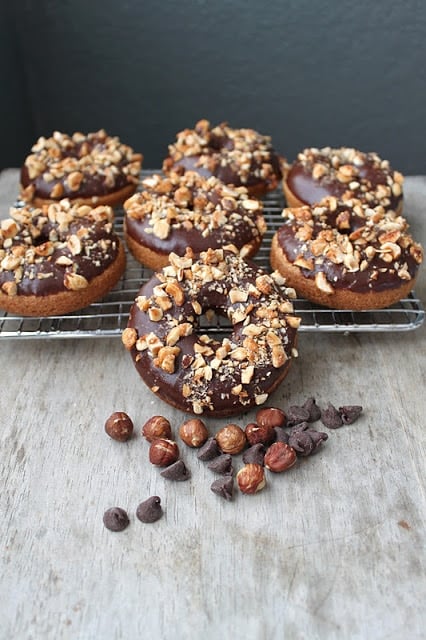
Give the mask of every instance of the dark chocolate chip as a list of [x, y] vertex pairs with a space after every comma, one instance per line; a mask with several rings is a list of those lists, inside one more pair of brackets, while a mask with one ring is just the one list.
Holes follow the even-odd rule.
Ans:
[[342, 426], [343, 422], [342, 417], [337, 409], [330, 403], [328, 403], [327, 407], [321, 411], [321, 420], [323, 424], [327, 427], [331, 429], [336, 429]]
[[208, 463], [208, 468], [214, 472], [219, 474], [228, 475], [232, 475], [233, 471], [232, 460], [232, 456], [229, 454], [221, 454]]
[[362, 406], [354, 405], [344, 406], [339, 408], [339, 412], [341, 416], [343, 423], [347, 425], [351, 424], [357, 420], [363, 410]]
[[266, 451], [265, 447], [262, 443], [258, 443], [253, 445], [244, 451], [242, 458], [243, 462], [246, 464], [254, 463], [263, 466], [264, 462], [264, 458]]
[[316, 403], [315, 397], [309, 397], [302, 406], [309, 411], [309, 415], [308, 422], [314, 422], [320, 419], [321, 415], [321, 411], [320, 407]]
[[208, 461], [213, 459], [220, 455], [220, 451], [217, 442], [214, 437], [210, 437], [202, 447], [198, 450], [197, 457], [202, 461]]
[[119, 507], [113, 507], [107, 510], [106, 510], [103, 516], [103, 522], [106, 528], [112, 531], [116, 532], [123, 531], [129, 524], [129, 518], [126, 511]]
[[234, 482], [232, 476], [225, 476], [214, 481], [211, 486], [211, 490], [218, 495], [224, 498], [229, 501], [232, 500], [233, 494], [233, 490]]
[[163, 477], [169, 480], [176, 481], [184, 481], [188, 480], [191, 476], [190, 472], [181, 458], [175, 462], [164, 469], [160, 474]]
[[309, 420], [310, 414], [309, 410], [303, 406], [299, 406], [293, 405], [295, 406], [291, 406], [287, 412], [287, 426], [293, 426], [300, 423], [305, 422]]
[[288, 443], [289, 436], [287, 432], [284, 428], [280, 427], [276, 427], [274, 428], [275, 434], [275, 441], [278, 442]]
[[296, 451], [299, 456], [308, 456], [315, 452], [320, 446], [322, 442], [328, 439], [328, 435], [324, 432], [320, 432], [310, 427], [308, 423], [304, 422], [294, 427], [289, 434], [289, 440], [288, 444]]
[[142, 522], [147, 523], [152, 523], [156, 521], [162, 517], [163, 511], [161, 505], [161, 498], [157, 496], [153, 496], [140, 503], [137, 508], [136, 513], [137, 518]]

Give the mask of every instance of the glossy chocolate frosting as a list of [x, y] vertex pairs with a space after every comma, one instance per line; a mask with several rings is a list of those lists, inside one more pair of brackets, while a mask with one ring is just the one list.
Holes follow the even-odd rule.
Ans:
[[[185, 411], [196, 413], [211, 412], [217, 415], [230, 415], [265, 401], [270, 393], [282, 379], [295, 353], [294, 346], [299, 319], [293, 315], [291, 302], [273, 279], [257, 267], [244, 261], [235, 253], [210, 250], [201, 255], [198, 261], [186, 258], [185, 263], [173, 258], [174, 267], [168, 266], [143, 286], [131, 310], [127, 330], [134, 333], [134, 343], [129, 347], [135, 365], [144, 382], [163, 400]], [[231, 335], [220, 342], [197, 331], [198, 318], [211, 310], [228, 317], [232, 325]], [[172, 298], [172, 306], [158, 318], [152, 319], [153, 308], [157, 306], [159, 289], [173, 282], [172, 289], [177, 281], [169, 274], [179, 271], [179, 264], [186, 264], [185, 275], [178, 283], [185, 296], [176, 303]], [[173, 366], [166, 371], [161, 365], [161, 344], [176, 350], [173, 356]], [[181, 331], [182, 335], [175, 343], [172, 330]], [[260, 287], [269, 293], [262, 293]]]
[[277, 233], [278, 243], [288, 261], [299, 266], [304, 277], [314, 279], [317, 273], [324, 272], [327, 281], [335, 289], [344, 289], [359, 293], [379, 292], [398, 287], [405, 281], [416, 276], [423, 252], [408, 233], [405, 219], [390, 212], [385, 212], [382, 207], [370, 208], [356, 200], [338, 204], [334, 198], [328, 198], [316, 207], [291, 208], [284, 211], [286, 221]]
[[189, 172], [184, 175], [172, 174], [166, 178], [156, 175], [151, 176], [142, 181], [142, 191], [124, 202], [126, 233], [139, 244], [152, 250], [157, 254], [168, 255], [171, 251], [183, 256], [187, 247], [191, 247], [196, 254], [211, 248], [220, 248], [232, 243], [241, 251], [244, 247], [250, 255], [260, 243], [266, 227], [262, 213], [263, 207], [261, 202], [249, 198], [245, 189], [237, 189], [226, 186], [215, 178], [206, 179], [194, 172]]
[[251, 129], [233, 129], [224, 123], [212, 128], [207, 120], [200, 120], [193, 130], [187, 129], [179, 133], [175, 144], [169, 145], [169, 157], [164, 161], [163, 168], [165, 173], [172, 171], [196, 171], [205, 177], [215, 176], [223, 182], [228, 184], [266, 191], [276, 188], [282, 176], [282, 168], [284, 161], [274, 149], [271, 143], [270, 137], [262, 135]]
[[69, 290], [75, 286], [84, 286], [84, 280], [89, 283], [115, 261], [119, 248], [119, 240], [112, 229], [112, 210], [108, 207], [71, 207], [68, 200], [39, 209], [17, 208], [11, 210], [11, 218], [2, 221], [0, 233], [0, 288], [7, 288], [7, 282], [16, 284], [16, 295], [30, 296], [28, 295], [45, 296]]
[[67, 135], [56, 131], [51, 138], [40, 138], [32, 148], [32, 152], [26, 159], [21, 171], [21, 182], [24, 196], [28, 193], [27, 201], [34, 197], [51, 200], [101, 197], [116, 192], [132, 183], [137, 183], [141, 166], [142, 156], [134, 153], [130, 147], [121, 143], [118, 138], [108, 136], [105, 131], [101, 130], [95, 133]]
[[380, 204], [387, 208], [395, 210], [399, 207], [402, 197], [402, 176], [391, 168], [388, 161], [382, 160], [374, 153], [364, 153], [351, 148], [345, 148], [335, 149], [327, 147], [322, 149], [310, 148], [299, 154], [297, 159], [291, 166], [286, 177], [287, 186], [297, 199], [305, 204], [312, 205], [321, 201], [324, 197], [333, 196], [339, 199], [347, 199], [356, 198], [368, 203], [372, 206]]

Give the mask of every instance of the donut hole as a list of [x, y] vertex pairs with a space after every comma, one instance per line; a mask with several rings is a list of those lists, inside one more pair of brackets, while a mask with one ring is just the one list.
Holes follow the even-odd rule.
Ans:
[[208, 308], [203, 314], [199, 316], [194, 324], [194, 333], [198, 336], [207, 335], [214, 340], [219, 342], [225, 339], [229, 339], [232, 335], [233, 328], [229, 323], [225, 313], [218, 309]]

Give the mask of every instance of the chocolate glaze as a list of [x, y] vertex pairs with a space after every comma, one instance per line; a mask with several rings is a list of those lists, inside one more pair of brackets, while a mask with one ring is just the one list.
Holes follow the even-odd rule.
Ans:
[[[335, 289], [343, 289], [359, 293], [380, 292], [399, 287], [404, 281], [399, 277], [394, 264], [385, 262], [377, 252], [373, 257], [368, 259], [368, 266], [365, 270], [350, 271], [342, 264], [336, 264], [322, 255], [320, 260], [311, 252], [309, 243], [298, 239], [295, 234], [301, 226], [296, 221], [289, 219], [277, 232], [278, 242], [288, 261], [292, 263], [302, 254], [305, 259], [313, 261], [313, 269], [301, 268], [301, 272], [305, 278], [314, 279], [317, 272], [324, 272], [327, 280]], [[335, 228], [337, 215], [349, 207], [342, 205], [333, 212], [328, 212], [319, 219], [315, 219], [312, 239], [315, 239], [325, 226]], [[397, 259], [400, 265], [405, 263], [410, 276], [414, 278], [418, 270], [418, 264], [410, 252], [410, 246], [401, 249], [401, 256]], [[344, 231], [348, 234], [365, 225], [365, 218], [361, 218], [352, 212], [350, 229]], [[369, 244], [379, 251], [380, 243], [377, 238]]]
[[[261, 163], [257, 162], [252, 158], [250, 165], [249, 173], [246, 179], [242, 178], [237, 165], [234, 163], [222, 163], [225, 153], [213, 149], [210, 151], [206, 150], [206, 154], [202, 155], [188, 156], [182, 157], [178, 162], [171, 164], [168, 170], [180, 172], [190, 171], [194, 171], [207, 178], [213, 176], [217, 178], [226, 184], [230, 184], [236, 187], [244, 186], [248, 189], [265, 186], [267, 190], [269, 184], [274, 185], [270, 188], [275, 188], [277, 182], [282, 178], [281, 163], [278, 155], [273, 152], [268, 159], [272, 167], [272, 172], [276, 179], [266, 180], [258, 176], [261, 168]], [[206, 155], [208, 158], [208, 167], [203, 165], [206, 161]]]
[[[167, 373], [154, 364], [152, 355], [147, 350], [138, 351], [135, 346], [131, 349], [131, 354], [137, 370], [145, 383], [165, 401], [186, 411], [193, 412], [194, 397], [206, 403], [204, 410], [213, 412], [217, 415], [230, 415], [248, 408], [255, 403], [255, 396], [271, 392], [284, 376], [290, 364], [296, 337], [296, 329], [286, 325], [279, 330], [288, 358], [282, 367], [274, 368], [269, 357], [255, 362], [254, 373], [250, 383], [241, 385], [247, 396], [234, 395], [230, 390], [241, 383], [242, 364], [232, 360], [233, 367], [213, 370], [212, 379], [208, 382], [193, 383], [193, 393], [187, 399], [182, 394], [183, 385], [188, 382], [188, 377], [196, 348], [205, 345], [196, 331], [180, 340], [177, 344], [181, 351], [176, 359], [175, 373]], [[231, 305], [227, 291], [238, 284], [232, 276], [220, 281], [212, 281], [205, 284], [194, 294], [189, 292], [190, 284], [181, 283], [185, 291], [185, 303], [179, 307], [174, 304], [169, 314], [181, 322], [194, 322], [194, 310], [191, 303], [195, 300], [201, 304], [203, 314], [210, 309], [221, 315], [228, 315], [230, 310], [237, 308], [239, 303]], [[141, 311], [135, 303], [130, 312], [128, 327], [136, 329], [139, 337], [154, 332], [164, 343], [171, 325], [169, 316], [157, 322], [151, 321], [147, 312]], [[253, 304], [253, 310], [249, 313], [247, 322], [260, 325], [262, 321], [256, 316], [256, 311], [261, 307], [267, 307], [270, 299], [263, 294], [260, 298], [249, 295], [246, 305]], [[263, 273], [259, 268], [246, 263], [243, 277], [239, 278], [238, 285], [244, 291], [249, 282], [254, 283], [257, 275]], [[240, 322], [234, 325], [230, 339], [234, 348], [242, 345], [244, 339], [243, 330], [246, 323]], [[141, 288], [139, 294], [150, 298], [156, 285], [160, 284], [162, 280], [156, 275]], [[274, 285], [274, 293], [281, 301], [288, 298]], [[214, 352], [221, 345], [216, 340], [208, 344]], [[206, 363], [210, 365], [215, 355], [204, 355]], [[279, 316], [284, 322], [288, 314], [279, 312]]]
[[[35, 187], [35, 196], [47, 200], [53, 199], [50, 194], [55, 185], [59, 183], [63, 186], [63, 194], [57, 199], [70, 198], [70, 199], [99, 197], [113, 193], [125, 187], [129, 184], [129, 180], [128, 176], [120, 172], [115, 176], [115, 183], [112, 187], [105, 184], [105, 176], [101, 174], [91, 174], [83, 171], [84, 177], [78, 190], [71, 190], [64, 177], [47, 182], [43, 178], [43, 174], [30, 181], [27, 167], [24, 164], [21, 169], [21, 184], [24, 189], [32, 183]], [[120, 166], [125, 166], [122, 162]]]
[[[253, 229], [251, 229], [242, 221], [233, 225], [233, 229], [216, 229], [211, 231], [207, 236], [203, 236], [202, 232], [194, 228], [190, 231], [181, 229], [173, 233], [167, 238], [163, 240], [151, 233], [146, 233], [147, 226], [145, 222], [131, 218], [126, 217], [126, 229], [128, 233], [135, 241], [157, 253], [167, 255], [171, 252], [175, 252], [179, 255], [183, 255], [188, 247], [192, 247], [196, 253], [207, 250], [209, 248], [219, 248], [231, 243], [238, 247], [241, 247], [253, 241]], [[255, 235], [259, 238], [259, 233]]]
[[264, 136], [251, 129], [232, 129], [225, 123], [220, 124], [213, 128], [208, 121], [199, 121], [193, 130], [186, 129], [178, 134], [176, 143], [169, 146], [169, 157], [165, 159], [163, 166], [164, 172], [177, 171], [185, 172], [189, 170], [196, 171], [205, 177], [214, 176], [226, 184], [231, 184], [235, 186], [244, 186], [251, 190], [267, 191], [275, 188], [282, 177], [282, 165], [284, 161], [274, 149], [268, 136]]
[[[33, 148], [32, 153], [26, 160], [21, 169], [21, 184], [24, 189], [32, 184], [35, 188], [34, 197], [47, 200], [68, 198], [72, 199], [100, 197], [114, 193], [137, 181], [137, 164], [140, 170], [140, 156], [135, 155], [129, 146], [121, 144], [117, 139], [107, 136], [103, 130], [76, 138], [61, 134], [59, 138], [51, 137], [46, 142], [54, 152], [49, 151], [47, 147], [38, 142]], [[67, 182], [68, 170], [62, 171], [62, 162], [68, 158], [75, 159], [79, 162], [73, 170], [83, 173], [83, 178], [78, 189], [72, 191]], [[35, 178], [30, 178], [28, 164], [32, 158], [39, 159], [43, 168]], [[53, 199], [51, 193], [56, 184], [61, 184], [63, 190], [60, 196]], [[45, 181], [44, 174], [59, 171], [60, 177], [51, 174], [52, 180]], [[88, 155], [92, 156], [89, 163], [84, 162]], [[109, 172], [111, 181], [105, 178]]]
[[[331, 164], [332, 149], [329, 157], [321, 153], [314, 157], [322, 164], [326, 165], [330, 172], [319, 178], [313, 178], [312, 171], [314, 164], [313, 160], [306, 161], [296, 160], [292, 165], [286, 177], [287, 187], [303, 204], [312, 205], [319, 202], [326, 196], [333, 196], [340, 198], [347, 192], [349, 197], [354, 197], [364, 201], [366, 199], [364, 189], [370, 192], [375, 190], [379, 185], [389, 186], [388, 177], [393, 175], [393, 169], [383, 170], [378, 164], [377, 156], [373, 154], [362, 154], [364, 162], [361, 166], [352, 165], [356, 170], [356, 174], [352, 180], [361, 182], [360, 188], [350, 190], [348, 184], [338, 180]], [[397, 197], [390, 192], [388, 208], [396, 210], [402, 199], [402, 195]], [[369, 200], [373, 207], [380, 202]]]
[[[168, 203], [182, 214], [184, 220], [172, 222], [169, 235], [164, 239], [153, 233], [153, 220], [150, 214], [138, 216], [137, 207], [129, 206], [133, 202], [138, 203], [140, 199], [139, 193], [125, 203], [126, 217], [126, 230], [129, 236], [138, 243], [157, 253], [168, 255], [173, 252], [183, 256], [187, 247], [191, 247], [195, 253], [199, 253], [210, 248], [220, 248], [229, 244], [233, 244], [240, 250], [243, 246], [253, 243], [259, 243], [263, 234], [265, 224], [262, 214], [262, 207], [261, 202], [256, 210], [251, 212], [244, 208], [241, 200], [243, 196], [237, 192], [225, 192], [221, 184], [208, 182], [200, 179], [197, 174], [195, 183], [175, 175], [172, 190], [167, 196], [167, 203], [164, 195], [145, 187], [144, 191], [155, 201], [161, 199], [163, 211], [167, 208]], [[226, 221], [216, 228], [210, 227], [205, 229], [198, 223], [189, 229], [184, 226], [184, 222], [194, 222], [194, 199], [198, 196], [205, 198], [212, 210], [211, 214], [206, 213], [207, 209], [200, 214], [211, 224], [214, 211], [219, 211], [224, 214]], [[179, 186], [184, 186], [190, 190], [191, 194], [190, 202], [181, 207], [174, 202], [173, 194]], [[235, 200], [235, 206], [232, 211], [225, 210], [221, 204], [221, 198], [232, 194]]]
[[[14, 247], [24, 247], [26, 251], [39, 247], [49, 240], [53, 235], [57, 238], [53, 243], [53, 251], [50, 255], [45, 257], [36, 255], [32, 264], [23, 256], [19, 267], [22, 271], [22, 277], [17, 283], [17, 294], [25, 296], [33, 295], [40, 296], [46, 296], [69, 290], [64, 285], [65, 273], [76, 273], [86, 278], [89, 282], [114, 262], [118, 254], [119, 246], [119, 239], [112, 231], [112, 224], [106, 221], [95, 222], [91, 217], [82, 217], [72, 221], [66, 229], [61, 229], [57, 222], [52, 222], [39, 210], [33, 210], [37, 212], [31, 218], [31, 224], [20, 226], [17, 234], [13, 237], [11, 246], [6, 251], [6, 255], [11, 255]], [[83, 247], [81, 253], [73, 255], [66, 243], [72, 234], [79, 234]], [[0, 288], [5, 282], [16, 281], [16, 271], [0, 268]], [[72, 261], [71, 265], [64, 266], [58, 265], [57, 261], [62, 255]], [[3, 248], [4, 241], [0, 239], [0, 247]], [[82, 237], [83, 230], [87, 230]]]

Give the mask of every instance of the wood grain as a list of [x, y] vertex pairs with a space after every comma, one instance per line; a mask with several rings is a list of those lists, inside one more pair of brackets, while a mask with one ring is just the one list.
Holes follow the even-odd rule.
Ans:
[[[300, 358], [270, 404], [285, 408], [314, 394], [319, 404], [362, 404], [365, 412], [356, 424], [331, 432], [322, 450], [282, 475], [268, 475], [267, 489], [251, 497], [236, 493], [234, 502], [226, 502], [209, 491], [214, 475], [182, 444], [182, 456], [193, 474], [189, 483], [167, 482], [148, 461], [148, 445], [139, 435], [141, 425], [154, 413], [169, 417], [175, 432], [186, 416], [157, 401], [139, 379], [119, 340], [13, 340], [0, 342], [1, 390], [0, 520], [2, 544], [0, 578], [0, 638], [62, 639], [183, 638], [308, 639], [376, 638], [391, 640], [423, 638], [426, 623], [423, 602], [425, 594], [425, 433], [426, 331], [424, 326], [414, 332], [348, 335], [304, 333], [300, 340]], [[426, 179], [407, 178], [406, 216], [412, 220], [413, 233], [426, 245]], [[116, 410], [126, 411], [135, 421], [135, 437], [126, 444], [114, 442], [103, 431], [105, 419]], [[157, 493], [162, 499], [165, 517], [150, 526], [137, 521], [134, 513], [140, 501]], [[110, 533], [102, 524], [103, 511], [114, 504], [129, 510], [131, 524], [123, 533]], [[16, 191], [17, 173], [11, 170], [0, 175], [0, 212], [4, 214]], [[416, 291], [425, 301], [425, 273], [421, 274]], [[255, 417], [251, 412], [234, 420], [243, 426]], [[212, 434], [227, 420], [208, 420]]]

